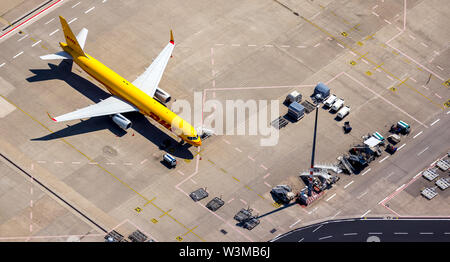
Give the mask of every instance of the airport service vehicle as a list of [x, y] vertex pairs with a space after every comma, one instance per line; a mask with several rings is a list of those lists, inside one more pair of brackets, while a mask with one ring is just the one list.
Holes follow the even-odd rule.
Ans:
[[302, 99], [302, 96], [299, 92], [295, 91], [294, 91], [289, 94], [288, 95], [285, 100], [286, 105], [287, 104], [292, 104], [290, 103], [295, 102], [300, 103]]
[[337, 99], [336, 95], [332, 94], [333, 95], [330, 95], [326, 101], [324, 103], [325, 106], [329, 108], [331, 108], [331, 107], [336, 100]]
[[396, 134], [391, 134], [393, 135], [388, 136], [388, 139], [391, 143], [396, 144], [400, 142], [401, 140], [400, 136]]
[[337, 116], [338, 118], [343, 119], [348, 113], [349, 115], [350, 109], [350, 107], [348, 106], [346, 106], [342, 108], [338, 111]]
[[344, 100], [340, 98], [337, 98], [335, 102], [333, 104], [331, 108], [331, 110], [335, 111], [336, 112], [341, 108], [342, 108], [344, 104]]
[[388, 144], [386, 148], [386, 151], [391, 154], [394, 154], [397, 150], [397, 148], [390, 144]]
[[208, 197], [209, 194], [207, 193], [206, 189], [202, 188], [199, 188], [191, 193], [190, 196], [195, 202], [199, 201], [207, 197]]
[[[59, 59], [69, 59], [74, 61], [78, 65], [87, 73], [98, 81], [111, 93], [111, 96], [97, 103], [57, 117], [53, 118], [49, 116], [53, 121], [57, 122], [73, 120], [100, 116], [111, 115], [114, 122], [120, 127], [125, 130], [131, 127], [131, 121], [124, 117], [121, 113], [133, 112], [139, 112], [150, 117], [161, 125], [181, 138], [181, 140], [195, 146], [201, 146], [201, 140], [193, 126], [166, 107], [164, 104], [170, 100], [170, 94], [158, 87], [164, 71], [170, 58], [175, 45], [172, 32], [170, 30], [170, 41], [147, 69], [133, 82], [128, 81], [83, 51], [88, 32], [85, 27], [75, 36], [64, 18], [60, 16], [60, 21], [65, 37], [66, 43], [60, 42], [60, 47], [64, 50], [53, 54], [46, 55], [39, 57], [44, 60]], [[147, 44], [143, 42], [143, 47]]]
[[165, 154], [164, 154], [163, 158], [164, 162], [165, 162], [172, 168], [176, 166], [177, 164], [177, 160], [173, 156], [168, 153], [167, 153]]
[[392, 125], [390, 131], [392, 133], [397, 134], [402, 133], [400, 134], [406, 135], [410, 133], [410, 125], [403, 121], [398, 121], [396, 125]]
[[271, 194], [278, 200], [282, 201], [284, 203], [288, 203], [295, 198], [295, 193], [292, 192], [291, 188], [287, 185], [277, 185], [271, 190]]
[[349, 123], [349, 121], [346, 121], [344, 124], [343, 128], [345, 133], [347, 134], [348, 133], [352, 130], [352, 128]]
[[218, 197], [214, 197], [206, 206], [207, 208], [214, 212], [218, 210], [218, 209], [224, 205], [224, 201], [220, 198]]

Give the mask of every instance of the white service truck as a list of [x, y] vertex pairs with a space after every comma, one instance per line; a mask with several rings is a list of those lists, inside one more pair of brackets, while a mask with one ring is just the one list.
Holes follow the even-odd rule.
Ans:
[[344, 100], [340, 98], [338, 98], [333, 104], [332, 108], [330, 109], [336, 112], [343, 107], [344, 103]]
[[326, 101], [324, 103], [325, 106], [329, 108], [331, 108], [331, 107], [336, 100], [337, 99], [336, 95], [332, 94], [333, 95], [330, 95]]
[[348, 113], [349, 115], [350, 109], [350, 107], [348, 106], [346, 106], [342, 108], [338, 111], [337, 116], [339, 119], [343, 119]]

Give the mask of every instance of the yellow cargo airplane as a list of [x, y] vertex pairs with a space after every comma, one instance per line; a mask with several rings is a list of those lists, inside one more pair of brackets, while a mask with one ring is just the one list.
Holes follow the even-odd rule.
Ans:
[[96, 104], [53, 118], [53, 121], [58, 122], [107, 115], [112, 115], [112, 120], [120, 127], [125, 130], [131, 127], [131, 121], [124, 117], [121, 113], [137, 111], [152, 118], [163, 126], [177, 135], [184, 141], [192, 145], [197, 146], [201, 146], [201, 141], [194, 127], [163, 105], [169, 101], [171, 97], [168, 93], [158, 87], [162, 75], [174, 48], [174, 41], [172, 31], [170, 31], [171, 37], [170, 41], [144, 73], [139, 76], [135, 81], [131, 83], [83, 51], [88, 31], [85, 27], [75, 36], [64, 18], [60, 16], [60, 20], [65, 37], [67, 43], [59, 42], [63, 51], [53, 54], [46, 55], [39, 57], [44, 60], [57, 59], [71, 59], [83, 69], [87, 73], [105, 86], [112, 95], [108, 98]]

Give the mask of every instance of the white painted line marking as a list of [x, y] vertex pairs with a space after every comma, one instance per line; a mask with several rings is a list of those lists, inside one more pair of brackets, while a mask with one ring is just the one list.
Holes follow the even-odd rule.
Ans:
[[402, 189], [405, 185], [404, 183], [403, 185], [402, 185], [398, 188], [394, 191], [398, 191]]
[[63, 162], [61, 161], [56, 161], [53, 163], [58, 164], [63, 164]]
[[266, 179], [269, 175], [270, 177], [270, 173], [267, 173], [263, 178]]
[[354, 56], [357, 56], [357, 54], [352, 51], [348, 51]]
[[414, 176], [414, 179], [421, 175], [422, 173], [423, 172], [419, 172], [418, 174]]
[[13, 55], [13, 59], [14, 59], [21, 55], [22, 53], [23, 55], [23, 51], [20, 52], [14, 56]]
[[291, 228], [300, 222], [302, 219], [298, 219], [296, 222], [289, 226], [289, 228]]
[[436, 96], [441, 99], [442, 99], [442, 97], [436, 93], [435, 92], [435, 96]]
[[269, 168], [265, 167], [262, 163], [260, 166], [260, 167], [266, 170]]
[[46, 22], [45, 25], [46, 25], [53, 21], [55, 18], [52, 18], [52, 19]]
[[197, 184], [197, 182], [192, 179], [190, 179], [192, 183], [193, 182], [195, 184]]
[[344, 236], [349, 236], [358, 235], [358, 233], [344, 233]]
[[365, 192], [356, 198], [359, 199], [361, 198], [368, 193], [368, 191]]
[[319, 226], [312, 231], [313, 232], [315, 232], [323, 226], [324, 225], [321, 225]]
[[264, 180], [264, 184], [270, 188], [271, 188], [271, 185], [269, 184], [265, 181]]
[[432, 235], [435, 233], [431, 232], [420, 232], [421, 235]]
[[372, 12], [372, 14], [378, 17], [379, 17], [379, 14], [378, 14], [374, 12]]
[[361, 59], [364, 63], [369, 64], [368, 61], [364, 60], [366, 59]]
[[432, 123], [429, 125], [432, 126], [441, 120], [439, 119], [436, 120]]
[[428, 90], [429, 88], [424, 85], [422, 85], [422, 87]]
[[263, 45], [266, 47], [273, 47], [273, 45]]
[[340, 211], [339, 211], [331, 218], [333, 219], [342, 212]]
[[40, 161], [36, 161], [39, 163], [46, 163], [46, 161], [38, 160]]
[[411, 76], [409, 79], [413, 81], [413, 82], [417, 82], [418, 81], [413, 78]]
[[361, 218], [366, 216], [367, 214], [371, 212], [371, 210], [368, 210], [368, 211], [364, 213], [361, 217]]
[[318, 44], [314, 45], [315, 48], [321, 45], [319, 44], [321, 43], [316, 43]]
[[426, 44], [422, 42], [421, 41], [421, 45], [428, 48], [429, 46]]
[[423, 150], [417, 154], [417, 156], [421, 155], [423, 153], [430, 148], [428, 147], [430, 146], [427, 147]]
[[385, 157], [378, 162], [381, 163], [388, 158], [390, 157], [388, 156]]
[[252, 44], [251, 46], [250, 44], [247, 46], [252, 47], [256, 47], [257, 45]]
[[386, 19], [384, 19], [385, 22], [389, 24], [393, 24], [391, 22]]
[[217, 46], [223, 46], [225, 44], [214, 44]]
[[56, 29], [56, 30], [50, 33], [49, 36], [51, 36], [60, 30], [58, 29]]
[[223, 140], [224, 142], [228, 144], [230, 144], [230, 142], [224, 139]]
[[289, 48], [291, 46], [287, 45], [282, 45], [279, 47], [285, 48]]
[[73, 8], [79, 5], [81, 2], [79, 2], [77, 3], [71, 7]]
[[232, 44], [232, 46], [236, 46], [237, 47], [241, 45], [239, 44]]
[[381, 235], [384, 233], [380, 232], [370, 232], [367, 234], [372, 235]]
[[410, 38], [414, 40], [416, 39], [414, 36], [410, 35], [409, 36]]
[[234, 199], [233, 197], [232, 199], [231, 199], [226, 203], [231, 203]]
[[370, 171], [371, 171], [371, 168], [369, 168], [369, 169], [362, 173], [361, 176], [363, 176]]
[[95, 6], [92, 7], [84, 12], [86, 15], [88, 13], [94, 9], [95, 9]]
[[40, 40], [35, 43], [30, 46], [33, 47], [40, 43], [42, 40]]
[[72, 164], [81, 164], [81, 162], [72, 162]]
[[440, 66], [438, 64], [436, 67], [442, 71], [445, 69]]
[[388, 197], [385, 198], [378, 203], [379, 204], [383, 203], [386, 199], [387, 200]]
[[133, 164], [129, 162], [126, 163], [124, 163], [124, 165], [131, 166]]
[[394, 78], [390, 77], [392, 76], [386, 75], [386, 77], [393, 81], [394, 81]]
[[110, 162], [105, 164], [109, 165], [116, 165], [116, 163]]
[[317, 240], [322, 240], [330, 238], [332, 238], [332, 236], [327, 236], [325, 237], [320, 238]]
[[144, 164], [147, 160], [148, 162], [148, 159], [144, 159], [144, 160], [140, 162], [140, 164]]
[[404, 144], [400, 146], [397, 150], [397, 151], [403, 148], [406, 144]]
[[255, 159], [248, 155], [248, 158], [253, 161], [255, 161]]
[[344, 46], [338, 43], [336, 44], [342, 48], [346, 48]]
[[406, 235], [409, 233], [405, 232], [394, 232], [395, 235]]
[[[4, 66], [5, 64], [6, 63], [2, 63], [1, 65], [0, 63], [0, 68]], [[450, 111], [449, 110], [449, 112], [450, 112]]]
[[379, 5], [374, 5], [376, 6], [372, 7], [372, 10], [377, 8], [378, 6]]
[[243, 205], [247, 205], [247, 202], [242, 199], [239, 200], [243, 203], [245, 204]]
[[106, 3], [107, 1], [108, 0], [103, 0], [102, 3]]
[[78, 19], [76, 17], [74, 18], [67, 23], [70, 24]]
[[303, 238], [298, 241], [299, 242], [301, 242], [305, 239]]
[[412, 138], [415, 139], [415, 138], [423, 133], [423, 131], [421, 131]]
[[331, 196], [326, 200], [327, 202], [333, 198], [335, 195], [336, 197], [336, 193]]
[[239, 152], [242, 152], [242, 150], [238, 149], [240, 148], [235, 147], [235, 150]]
[[27, 33], [26, 35], [17, 40], [19, 42], [29, 36]]
[[353, 180], [350, 182], [345, 186], [344, 185], [344, 189], [351, 185], [353, 182], [354, 184], [354, 180]]
[[178, 173], [182, 175], [183, 177], [185, 174], [183, 172], [178, 170]]
[[306, 48], [306, 46], [297, 46], [297, 48]]
[[97, 162], [90, 162], [89, 164], [93, 165], [97, 165], [99, 163]]

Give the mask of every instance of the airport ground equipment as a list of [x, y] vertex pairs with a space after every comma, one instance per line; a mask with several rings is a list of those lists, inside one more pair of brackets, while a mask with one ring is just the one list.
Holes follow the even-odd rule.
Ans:
[[450, 178], [441, 178], [437, 180], [435, 184], [442, 190], [444, 190], [448, 188], [449, 186], [450, 188]]
[[288, 110], [288, 115], [293, 118], [293, 119], [297, 121], [304, 117], [305, 112], [305, 108], [300, 104], [296, 102], [293, 102], [289, 105]]
[[337, 158], [341, 165], [343, 170], [350, 174], [354, 174], [355, 173], [355, 169], [354, 168], [348, 161], [348, 157], [345, 155], [341, 156], [340, 156]]
[[307, 100], [304, 101], [300, 104], [303, 105], [305, 109], [305, 113], [309, 114], [311, 112], [315, 110], [316, 106], [312, 103]]
[[386, 151], [391, 154], [393, 154], [397, 151], [397, 147], [392, 146], [394, 145], [388, 144], [386, 147]]
[[341, 108], [343, 107], [345, 102], [344, 99], [339, 98], [338, 97], [331, 108], [332, 111], [336, 112]]
[[271, 124], [274, 128], [279, 129], [283, 128], [284, 127], [288, 124], [288, 121], [282, 116], [279, 117], [271, 122]]
[[422, 176], [428, 180], [431, 181], [437, 178], [439, 175], [436, 171], [436, 169], [434, 169], [430, 168], [422, 172]]
[[285, 104], [288, 105], [289, 105], [293, 102], [295, 102], [300, 103], [302, 99], [302, 96], [299, 92], [295, 91], [294, 91], [287, 95], [287, 96], [285, 100]]
[[214, 212], [218, 210], [218, 209], [224, 205], [224, 201], [220, 198], [219, 197], [215, 197], [205, 206], [209, 209]]
[[238, 225], [239, 225], [246, 229], [251, 230], [258, 225], [259, 225], [260, 222], [258, 218], [252, 214], [252, 212], [253, 210], [249, 208], [245, 209], [241, 209], [234, 217], [235, 220], [239, 222]]
[[129, 240], [130, 238], [131, 242], [146, 242], [146, 241], [148, 238], [145, 234], [138, 230], [137, 230], [130, 234], [128, 238]]
[[396, 134], [400, 134], [398, 133], [405, 135], [409, 134], [411, 130], [410, 125], [403, 121], [398, 121], [396, 125], [392, 125], [390, 131], [390, 132]]
[[199, 188], [191, 193], [190, 196], [195, 202], [199, 201], [207, 197], [208, 197], [209, 194], [207, 193], [206, 189], [202, 188]]
[[334, 102], [336, 101], [337, 97], [335, 94], [330, 95], [325, 101], [324, 104], [327, 108], [331, 108]]
[[349, 121], [347, 121], [344, 123], [343, 130], [344, 128], [344, 133], [346, 134], [351, 132], [352, 128], [349, 123]]
[[163, 157], [163, 161], [168, 164], [170, 168], [176, 167], [177, 163], [177, 160], [173, 156], [168, 153], [165, 153]]
[[448, 160], [444, 160], [443, 159], [439, 160], [436, 164], [437, 167], [443, 171], [447, 171], [450, 167], [450, 164]]
[[117, 232], [118, 231], [113, 230], [107, 234], [104, 238], [105, 238], [105, 242], [121, 242], [124, 238], [124, 236]]
[[372, 135], [373, 137], [381, 141], [384, 141], [385, 138], [378, 132], [374, 132]]
[[273, 188], [272, 187], [271, 193], [274, 197], [275, 199], [280, 201], [286, 204], [288, 203], [295, 198], [295, 193], [293, 193], [291, 188], [287, 185], [278, 185]]
[[397, 134], [392, 134], [388, 136], [388, 141], [392, 143], [392, 144], [396, 144], [400, 142], [401, 141], [401, 137]]
[[436, 196], [438, 195], [438, 194], [435, 189], [436, 188], [426, 188], [422, 190], [421, 193], [423, 196], [430, 200]]
[[345, 106], [339, 110], [337, 114], [337, 116], [339, 119], [343, 119], [348, 113], [349, 115], [350, 109], [350, 107], [349, 106]]
[[324, 84], [320, 82], [316, 85], [312, 98], [313, 98], [315, 103], [319, 103], [326, 99], [330, 96], [330, 91], [329, 87]]

